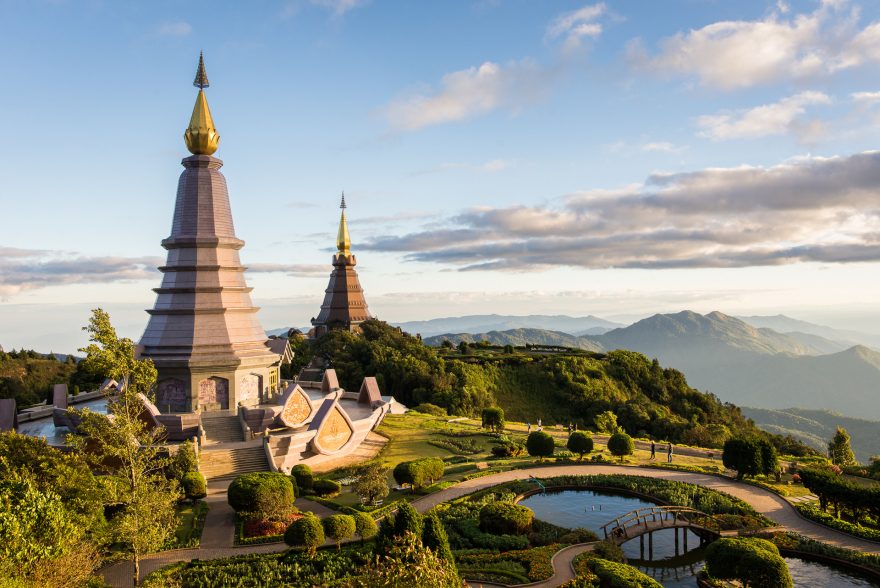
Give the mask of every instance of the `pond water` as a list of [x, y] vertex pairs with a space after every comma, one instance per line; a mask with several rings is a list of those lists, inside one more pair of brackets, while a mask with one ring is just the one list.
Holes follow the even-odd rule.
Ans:
[[[589, 490], [567, 490], [531, 495], [519, 503], [534, 510], [536, 518], [566, 528], [580, 527], [590, 529], [602, 537], [601, 526], [635, 509], [656, 504], [639, 498]], [[679, 531], [679, 551], [676, 555], [674, 530], [667, 529], [653, 533], [650, 553], [646, 536], [643, 546], [639, 539], [628, 541], [622, 547], [630, 563], [655, 579], [667, 588], [696, 587], [695, 575], [704, 567], [703, 554], [699, 537], [691, 532], [687, 532], [688, 551], [684, 549], [683, 529]], [[821, 564], [793, 558], [785, 558], [796, 587], [801, 588], [852, 587], [877, 586], [869, 580]]]

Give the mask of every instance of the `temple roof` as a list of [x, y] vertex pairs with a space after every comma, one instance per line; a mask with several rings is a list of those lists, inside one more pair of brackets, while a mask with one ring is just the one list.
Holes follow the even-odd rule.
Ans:
[[185, 132], [184, 136], [187, 147], [193, 155], [212, 155], [218, 149], [220, 137], [215, 127], [204, 91], [209, 85], [205, 69], [203, 56], [201, 53], [194, 84], [199, 90], [188, 127]]

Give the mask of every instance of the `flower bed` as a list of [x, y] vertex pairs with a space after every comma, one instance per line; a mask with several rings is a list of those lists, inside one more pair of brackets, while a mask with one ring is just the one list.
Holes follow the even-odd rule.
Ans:
[[302, 517], [302, 513], [289, 514], [286, 518], [275, 520], [263, 520], [245, 519], [238, 516], [236, 521], [235, 544], [241, 546], [268, 543], [274, 543], [283, 541], [283, 535], [290, 523]]

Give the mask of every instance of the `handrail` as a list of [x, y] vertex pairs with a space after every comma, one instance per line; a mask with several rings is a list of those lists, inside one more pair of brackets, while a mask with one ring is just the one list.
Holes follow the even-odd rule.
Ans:
[[662, 526], [664, 520], [674, 520], [673, 524], [677, 523], [680, 517], [686, 522], [690, 524], [688, 515], [697, 515], [693, 518], [702, 517], [713, 519], [711, 515], [690, 507], [680, 506], [653, 506], [636, 509], [614, 519], [601, 527], [606, 538], [609, 534], [609, 526], [613, 534], [620, 529], [628, 536], [628, 529], [635, 526], [643, 525], [647, 528], [649, 522], [658, 522], [658, 516]]

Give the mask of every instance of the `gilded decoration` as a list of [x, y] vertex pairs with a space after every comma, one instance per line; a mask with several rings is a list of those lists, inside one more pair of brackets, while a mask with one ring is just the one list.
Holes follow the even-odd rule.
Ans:
[[308, 418], [312, 411], [311, 404], [302, 389], [298, 387], [290, 394], [279, 418], [286, 427], [295, 427], [300, 425]]
[[353, 430], [341, 413], [341, 409], [335, 405], [327, 416], [323, 425], [317, 434], [317, 439], [322, 449], [329, 452], [336, 451], [342, 448], [349, 440], [353, 434]]

